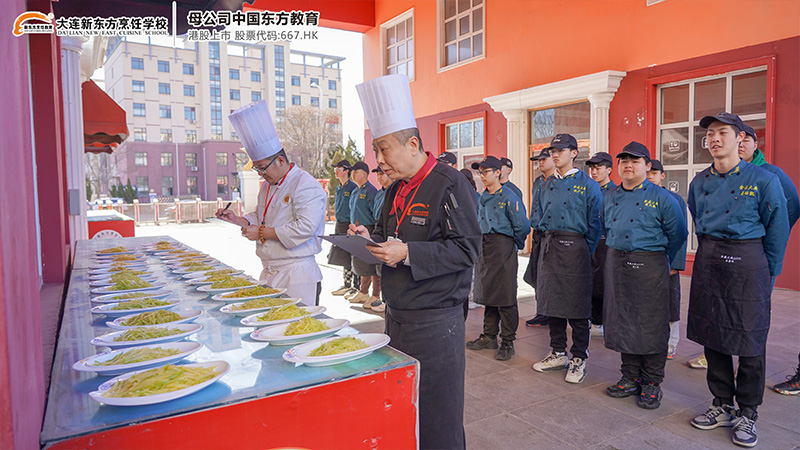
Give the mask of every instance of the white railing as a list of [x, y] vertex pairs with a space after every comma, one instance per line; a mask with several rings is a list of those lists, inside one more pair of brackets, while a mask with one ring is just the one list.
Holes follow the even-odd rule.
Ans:
[[[113, 205], [113, 208], [123, 214], [133, 218], [136, 225], [147, 224], [203, 222], [207, 219], [214, 218], [217, 209], [225, 207], [228, 202], [219, 198], [215, 201], [203, 201], [198, 198], [190, 201], [176, 199], [172, 202], [159, 202], [157, 198], [151, 203], [140, 203], [137, 199], [131, 204], [122, 203]], [[231, 202], [229, 209], [233, 211], [238, 215], [242, 216], [242, 201], [237, 199]]]

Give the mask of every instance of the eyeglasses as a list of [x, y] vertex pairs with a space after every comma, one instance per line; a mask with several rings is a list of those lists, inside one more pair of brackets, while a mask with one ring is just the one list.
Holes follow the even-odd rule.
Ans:
[[266, 167], [262, 168], [252, 167], [251, 171], [252, 170], [260, 175], [261, 175], [265, 174], [267, 170], [278, 158], [279, 157], [276, 157], [272, 159], [272, 160]]
[[494, 172], [497, 170], [495, 169], [488, 169], [486, 170], [479, 170], [479, 173], [482, 175], [484, 175], [488, 173]]

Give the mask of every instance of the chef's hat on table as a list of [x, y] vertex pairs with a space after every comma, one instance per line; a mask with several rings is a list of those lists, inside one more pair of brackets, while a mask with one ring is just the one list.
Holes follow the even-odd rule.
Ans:
[[230, 121], [252, 161], [258, 161], [269, 157], [279, 152], [282, 148], [265, 99], [244, 106], [236, 110], [228, 116]]
[[400, 74], [392, 74], [373, 79], [356, 86], [357, 92], [359, 96], [373, 140], [401, 130], [417, 127], [411, 97], [408, 77]]

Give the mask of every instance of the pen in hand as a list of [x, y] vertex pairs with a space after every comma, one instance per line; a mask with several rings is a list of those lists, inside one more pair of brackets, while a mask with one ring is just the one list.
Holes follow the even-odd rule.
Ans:
[[224, 208], [218, 213], [216, 214], [217, 218], [222, 218], [225, 211], [228, 210], [232, 202], [228, 202]]

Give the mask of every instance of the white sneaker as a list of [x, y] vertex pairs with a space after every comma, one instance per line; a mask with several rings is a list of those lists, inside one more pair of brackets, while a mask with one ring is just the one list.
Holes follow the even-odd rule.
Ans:
[[593, 324], [592, 326], [591, 324], [591, 332], [590, 330], [591, 337], [603, 337], [604, 335], [604, 330], [603, 325], [597, 325]]
[[350, 289], [347, 293], [344, 294], [344, 298], [349, 300], [351, 298], [359, 294], [361, 292], [357, 289], [351, 288]]
[[370, 297], [369, 295], [359, 292], [359, 293], [349, 298], [348, 301], [351, 303], [363, 303], [367, 301]]
[[479, 307], [483, 306], [479, 304], [471, 300], [470, 299], [468, 306], [469, 310], [481, 308]]
[[532, 369], [538, 372], [543, 372], [559, 370], [563, 370], [567, 368], [568, 359], [565, 352], [555, 352], [551, 351], [542, 361], [533, 364]]
[[343, 286], [331, 292], [332, 295], [336, 296], [340, 296], [344, 295], [350, 291], [350, 287], [348, 287]]
[[586, 375], [586, 363], [584, 359], [575, 357], [570, 360], [567, 370], [567, 373], [565, 377], [565, 381], [569, 383], [581, 383], [584, 379]]

